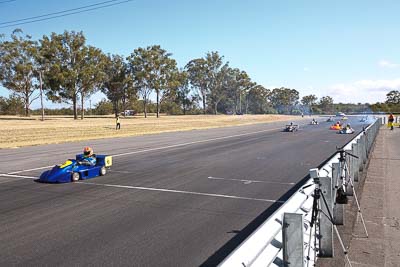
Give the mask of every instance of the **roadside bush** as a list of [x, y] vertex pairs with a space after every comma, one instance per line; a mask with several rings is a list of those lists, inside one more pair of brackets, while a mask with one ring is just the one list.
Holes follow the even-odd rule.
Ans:
[[0, 114], [3, 115], [21, 115], [25, 114], [24, 105], [23, 99], [17, 96], [13, 95], [12, 94], [9, 98], [1, 97], [0, 98]]

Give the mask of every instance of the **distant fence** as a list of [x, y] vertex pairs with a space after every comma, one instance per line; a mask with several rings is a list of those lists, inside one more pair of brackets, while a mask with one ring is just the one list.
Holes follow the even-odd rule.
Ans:
[[[355, 155], [344, 157], [347, 164], [343, 165], [343, 159], [340, 163], [340, 157], [343, 153], [338, 153], [328, 160], [326, 164], [320, 168], [310, 170], [310, 179], [276, 211], [227, 257], [220, 263], [220, 267], [279, 266], [313, 266], [318, 257], [333, 257], [333, 234], [334, 228], [329, 218], [330, 213], [335, 225], [343, 224], [345, 204], [337, 204], [336, 197], [338, 193], [337, 181], [345, 176], [358, 181], [361, 177], [360, 172], [364, 167], [379, 129], [383, 122], [382, 118], [378, 118], [359, 134], [342, 149], [347, 155]], [[316, 192], [320, 192], [323, 196], [319, 198], [318, 206], [320, 211], [317, 218], [313, 212], [315, 204]], [[347, 187], [345, 195], [351, 196], [353, 192]], [[313, 220], [314, 227], [310, 227]], [[352, 185], [347, 183], [348, 187]], [[322, 203], [323, 199], [326, 204]]]

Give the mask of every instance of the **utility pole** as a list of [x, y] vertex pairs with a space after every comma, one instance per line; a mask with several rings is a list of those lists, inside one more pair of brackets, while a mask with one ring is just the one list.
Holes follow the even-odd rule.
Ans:
[[40, 70], [39, 73], [40, 89], [41, 106], [41, 120], [44, 121], [44, 111], [43, 98], [42, 77], [42, 70]]
[[90, 113], [91, 116], [92, 114], [92, 110], [91, 103], [91, 99], [89, 99]]

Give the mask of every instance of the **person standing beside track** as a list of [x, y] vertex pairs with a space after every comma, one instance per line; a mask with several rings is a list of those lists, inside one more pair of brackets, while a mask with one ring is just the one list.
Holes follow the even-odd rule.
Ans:
[[116, 118], [116, 130], [119, 130], [121, 127], [119, 115], [117, 115]]
[[392, 113], [391, 112], [388, 118], [388, 125], [392, 131], [394, 129], [393, 125], [394, 121], [394, 117]]

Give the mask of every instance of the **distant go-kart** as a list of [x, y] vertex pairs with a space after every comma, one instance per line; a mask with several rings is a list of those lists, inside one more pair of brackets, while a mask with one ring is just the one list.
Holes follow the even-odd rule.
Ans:
[[96, 155], [96, 165], [93, 166], [82, 164], [83, 154], [78, 154], [75, 159], [68, 159], [64, 164], [60, 165], [56, 165], [50, 170], [48, 170], [42, 173], [39, 179], [40, 182], [55, 183], [60, 183], [75, 182], [79, 180], [83, 180], [93, 178], [99, 176], [103, 176], [107, 173], [107, 169], [112, 165], [112, 156], [102, 155]]
[[354, 129], [350, 128], [346, 128], [346, 127], [342, 129], [337, 133], [342, 134], [352, 134], [354, 133]]
[[333, 125], [331, 125], [329, 129], [332, 130], [341, 130], [342, 129], [342, 125], [337, 123]]
[[286, 126], [284, 130], [286, 132], [294, 132], [298, 130], [299, 125], [295, 124], [290, 124], [286, 125]]

